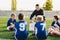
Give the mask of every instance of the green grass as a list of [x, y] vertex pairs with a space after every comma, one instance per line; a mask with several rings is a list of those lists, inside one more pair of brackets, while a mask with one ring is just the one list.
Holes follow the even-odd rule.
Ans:
[[[11, 31], [7, 31], [6, 29], [6, 25], [8, 18], [4, 17], [6, 18], [2, 17], [0, 17], [0, 38], [7, 39], [14, 39], [13, 33], [15, 32]], [[35, 36], [31, 36], [32, 32], [31, 33], [28, 29], [29, 29], [29, 26], [27, 28], [28, 32], [29, 32], [28, 40], [36, 40]], [[50, 27], [52, 20], [53, 19], [47, 18], [46, 21], [47, 26], [46, 29], [48, 29]], [[56, 37], [48, 36], [49, 37], [45, 40], [60, 40], [60, 37]], [[28, 23], [29, 24], [29, 19], [27, 18], [25, 19]]]

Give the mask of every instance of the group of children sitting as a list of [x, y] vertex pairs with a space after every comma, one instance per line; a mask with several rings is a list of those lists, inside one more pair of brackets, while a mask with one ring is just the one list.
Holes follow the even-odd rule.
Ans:
[[[35, 36], [37, 39], [38, 40], [45, 40], [47, 38], [48, 34], [54, 36], [60, 36], [60, 31], [59, 33], [60, 29], [60, 18], [59, 20], [58, 16], [54, 16], [54, 18], [51, 26], [53, 26], [47, 30], [49, 31], [47, 33], [46, 29], [46, 25], [44, 19], [43, 21], [43, 16], [39, 15], [38, 15], [35, 20], [34, 31]], [[16, 35], [14, 35], [16, 40], [26, 40], [28, 36], [28, 31], [26, 30], [27, 24], [28, 23], [24, 20], [24, 16], [21, 12], [18, 16], [18, 20], [20, 21], [16, 21], [15, 16], [14, 14], [11, 14], [11, 18], [8, 20], [7, 25], [7, 30], [12, 30], [16, 33], [13, 33]]]

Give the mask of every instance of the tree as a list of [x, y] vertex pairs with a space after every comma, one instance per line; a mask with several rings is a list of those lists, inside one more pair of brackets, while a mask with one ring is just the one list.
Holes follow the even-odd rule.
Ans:
[[17, 5], [16, 1], [17, 0], [12, 0], [12, 11], [16, 11], [16, 3]]
[[52, 0], [46, 0], [46, 2], [43, 6], [44, 11], [45, 10], [50, 10], [48, 11], [52, 10], [53, 6], [52, 4]]

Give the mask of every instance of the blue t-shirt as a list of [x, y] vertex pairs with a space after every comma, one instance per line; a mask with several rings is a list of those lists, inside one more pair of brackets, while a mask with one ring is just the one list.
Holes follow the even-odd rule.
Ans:
[[28, 35], [28, 32], [26, 30], [27, 24], [28, 23], [23, 20], [20, 21], [15, 23], [15, 35], [21, 36], [25, 36], [24, 37]]
[[58, 22], [52, 22], [51, 27], [52, 25], [53, 30], [56, 26], [54, 25], [57, 24], [60, 28], [60, 23]]
[[12, 22], [13, 24], [17, 21], [16, 20], [12, 20], [12, 18], [10, 18], [7, 23], [7, 27], [11, 25]]
[[45, 39], [47, 37], [46, 32], [46, 27], [45, 29], [46, 26], [44, 22], [43, 21], [41, 22], [36, 22], [35, 27], [37, 28], [37, 32], [36, 36], [41, 39]]

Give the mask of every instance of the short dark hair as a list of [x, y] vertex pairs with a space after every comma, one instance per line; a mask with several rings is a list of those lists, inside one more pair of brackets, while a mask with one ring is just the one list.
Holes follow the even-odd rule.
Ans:
[[54, 17], [57, 21], [59, 19], [57, 15], [54, 16]]
[[23, 20], [24, 15], [21, 13], [18, 15], [18, 19], [20, 20]]
[[39, 4], [36, 4], [36, 6], [39, 6]]
[[13, 16], [15, 16], [15, 14], [11, 14], [11, 18]]

